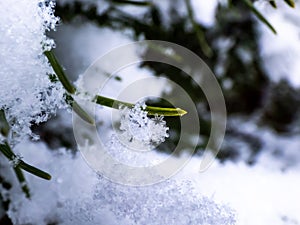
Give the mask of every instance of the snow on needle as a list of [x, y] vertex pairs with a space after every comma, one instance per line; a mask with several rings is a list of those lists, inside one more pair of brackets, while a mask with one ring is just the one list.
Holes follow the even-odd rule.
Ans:
[[15, 167], [14, 168], [18, 167], [22, 159], [23, 158], [19, 155], [18, 154], [14, 155], [10, 161], [11, 166]]

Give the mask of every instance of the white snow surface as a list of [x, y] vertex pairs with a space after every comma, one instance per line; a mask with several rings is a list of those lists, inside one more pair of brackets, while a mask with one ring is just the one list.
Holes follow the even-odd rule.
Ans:
[[[265, 168], [262, 161], [257, 166], [250, 167], [242, 163], [231, 163], [221, 164], [216, 160], [212, 166], [205, 172], [199, 173], [201, 158], [195, 156], [182, 171], [170, 179], [158, 184], [144, 187], [132, 187], [115, 184], [99, 176], [87, 166], [81, 155], [68, 153], [64, 149], [54, 152], [49, 151], [45, 145], [41, 143], [36, 144], [27, 141], [17, 145], [17, 151], [21, 152], [26, 159], [31, 159], [31, 163], [51, 173], [53, 177], [51, 181], [44, 181], [30, 175], [26, 176], [30, 185], [32, 196], [31, 201], [25, 198], [15, 180], [13, 190], [6, 194], [12, 197], [9, 214], [15, 224], [45, 224], [52, 221], [61, 224], [161, 224], [255, 224], [259, 225], [272, 224], [298, 224], [300, 220], [298, 208], [300, 184], [299, 177], [299, 166], [284, 172], [279, 170]], [[1, 170], [10, 173], [11, 169], [1, 157]]]
[[[15, 224], [38, 224], [42, 225], [51, 222], [59, 222], [59, 224], [125, 224], [234, 224], [235, 220], [235, 212], [226, 205], [219, 203], [217, 204], [212, 197], [206, 197], [194, 187], [193, 183], [186, 179], [181, 180], [173, 179], [152, 186], [140, 187], [132, 187], [115, 184], [99, 176], [87, 166], [85, 162], [79, 154], [73, 155], [62, 149], [58, 151], [54, 152], [49, 151], [43, 143], [35, 144], [26, 141], [17, 147], [17, 151], [22, 151], [25, 145], [24, 158], [33, 159], [32, 163], [51, 173], [53, 177], [52, 181], [44, 181], [30, 175], [26, 176], [30, 184], [32, 196], [30, 200], [26, 199], [20, 189], [16, 181], [11, 181], [15, 184], [12, 190], [8, 193], [2, 190], [3, 196], [9, 196], [12, 200], [8, 214]], [[4, 166], [4, 161], [1, 157], [1, 170], [11, 172], [9, 165]]]

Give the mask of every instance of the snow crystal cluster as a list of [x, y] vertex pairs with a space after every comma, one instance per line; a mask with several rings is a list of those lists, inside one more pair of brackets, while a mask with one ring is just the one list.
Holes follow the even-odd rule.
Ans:
[[0, 32], [1, 36], [0, 45], [0, 63], [1, 67], [0, 74], [0, 108], [4, 109], [8, 121], [12, 129], [13, 141], [17, 142], [26, 135], [33, 135], [29, 127], [34, 123], [38, 123], [46, 121], [53, 112], [54, 114], [57, 108], [64, 107], [62, 86], [58, 83], [51, 83], [49, 79], [49, 74], [54, 74], [51, 67], [43, 54], [43, 50], [49, 50], [54, 47], [54, 41], [46, 37], [45, 32], [54, 28], [58, 21], [53, 12], [54, 3], [52, 1], [34, 0], [29, 1], [25, 0], [12, 0], [10, 1], [1, 1], [0, 6]]
[[147, 116], [148, 112], [145, 110], [147, 105], [137, 103], [133, 108], [123, 107], [121, 109], [121, 122], [120, 129], [122, 132], [121, 139], [126, 140], [132, 146], [140, 146], [143, 148], [152, 148], [165, 141], [165, 138], [169, 137], [168, 132], [169, 128], [166, 127], [166, 123], [163, 119], [163, 116], [159, 116], [157, 115], [152, 119]]
[[137, 103], [134, 107], [130, 108], [122, 106], [119, 111], [121, 117], [119, 129], [113, 132], [106, 143], [106, 150], [114, 159], [131, 166], [144, 167], [152, 166], [166, 159], [168, 155], [159, 155], [154, 152], [155, 148], [169, 137], [168, 130], [170, 129], [166, 126], [166, 122], [162, 116], [155, 115], [153, 118], [149, 118], [146, 110], [146, 105], [144, 104]]

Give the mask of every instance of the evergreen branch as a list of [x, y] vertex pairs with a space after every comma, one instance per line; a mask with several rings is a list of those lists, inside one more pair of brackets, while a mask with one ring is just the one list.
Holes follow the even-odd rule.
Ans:
[[39, 169], [26, 163], [22, 160], [20, 160], [19, 164], [17, 166], [26, 171], [29, 173], [30, 173], [43, 179], [50, 180], [51, 180], [51, 176], [50, 174]]
[[52, 51], [45, 51], [44, 53], [45, 55], [48, 59], [52, 67], [58, 78], [68, 93], [73, 94], [76, 92], [76, 88], [73, 85], [69, 80], [59, 63]]
[[[172, 116], [182, 116], [186, 114], [187, 113], [185, 110], [178, 108], [165, 108], [149, 106], [146, 106], [145, 111], [149, 112], [148, 113], [148, 115], [153, 115]], [[112, 108], [118, 109], [122, 106], [130, 107], [130, 108], [134, 107], [134, 104], [117, 100], [102, 96], [97, 95], [94, 100], [95, 103]]]
[[[76, 87], [71, 84], [66, 75], [63, 71], [53, 52], [52, 51], [44, 52], [50, 62], [50, 63], [57, 75], [60, 81], [68, 92], [72, 94], [76, 93]], [[166, 108], [147, 106], [145, 110], [148, 112], [148, 115], [152, 115], [173, 116], [182, 116], [186, 114], [186, 111], [179, 108]], [[134, 107], [134, 104], [120, 101], [102, 96], [96, 95], [93, 102], [105, 106], [117, 109], [122, 105], [130, 107]], [[81, 118], [89, 123], [94, 124], [93, 118], [86, 112], [80, 106], [73, 98], [70, 94], [66, 94], [66, 101]], [[49, 79], [55, 82], [55, 80], [53, 77]]]
[[[49, 180], [51, 179], [51, 175], [37, 168], [26, 163], [22, 160], [21, 159], [16, 163], [15, 167], [18, 168], [20, 168], [34, 175], [44, 179]], [[19, 157], [18, 156], [14, 154], [7, 142], [3, 143], [5, 144], [0, 144], [0, 150], [6, 158], [10, 160], [11, 161], [12, 161]]]
[[21, 186], [22, 190], [27, 198], [30, 198], [30, 191], [27, 185], [25, 177], [22, 171], [19, 167], [14, 167], [14, 171]]
[[95, 122], [93, 118], [76, 102], [71, 95], [65, 94], [65, 99], [68, 105], [69, 104], [71, 106], [75, 113], [79, 116], [85, 121], [93, 125], [95, 124]]
[[[30, 192], [26, 182], [26, 180], [22, 171], [19, 167], [14, 167], [14, 171], [19, 182], [21, 186], [22, 190], [27, 198], [30, 198]], [[7, 137], [9, 133], [10, 127], [6, 119], [5, 113], [3, 109], [1, 109], [0, 112], [0, 126], [1, 134], [5, 137]], [[8, 156], [17, 157], [13, 155], [5, 148], [4, 148], [2, 153], [6, 156]], [[0, 152], [1, 150], [1, 145], [0, 147]]]
[[[59, 81], [60, 81], [67, 92], [71, 94], [75, 94], [76, 90], [75, 86], [70, 82], [67, 76], [63, 70], [57, 59], [52, 51], [45, 51], [44, 53], [45, 55], [48, 59], [53, 69], [57, 76]], [[73, 98], [72, 96], [66, 93], [65, 95], [66, 97], [66, 101], [73, 109], [82, 119], [91, 124], [94, 124], [94, 121], [92, 117], [86, 112], [82, 108]], [[50, 78], [51, 82], [56, 82], [56, 78], [52, 75], [48, 77]]]

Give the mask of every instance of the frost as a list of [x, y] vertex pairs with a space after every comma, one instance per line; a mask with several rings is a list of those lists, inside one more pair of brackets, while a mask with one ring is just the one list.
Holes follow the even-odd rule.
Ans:
[[51, 83], [48, 77], [53, 72], [42, 52], [45, 50], [50, 50], [54, 45], [54, 41], [47, 38], [45, 34], [46, 30], [54, 29], [58, 21], [53, 13], [54, 1], [46, 1], [34, 0], [30, 1], [22, 0], [13, 0], [11, 1], [1, 1], [0, 6], [0, 31], [1, 35], [0, 46], [0, 63], [1, 67], [0, 74], [0, 79], [1, 83], [0, 90], [0, 108], [4, 109], [9, 123], [12, 128], [12, 134], [13, 142], [17, 142], [27, 134], [31, 135], [30, 126], [34, 123], [40, 123], [45, 121], [59, 108], [64, 107], [62, 86], [58, 83]]
[[146, 105], [138, 103], [131, 109], [125, 107], [121, 108], [121, 122], [120, 129], [122, 132], [121, 139], [125, 140], [130, 143], [131, 146], [139, 146], [146, 149], [151, 149], [156, 146], [165, 141], [165, 138], [169, 137], [168, 132], [169, 128], [166, 126], [166, 122], [164, 121], [162, 116], [157, 115], [152, 119], [147, 116], [147, 111], [145, 111]]

